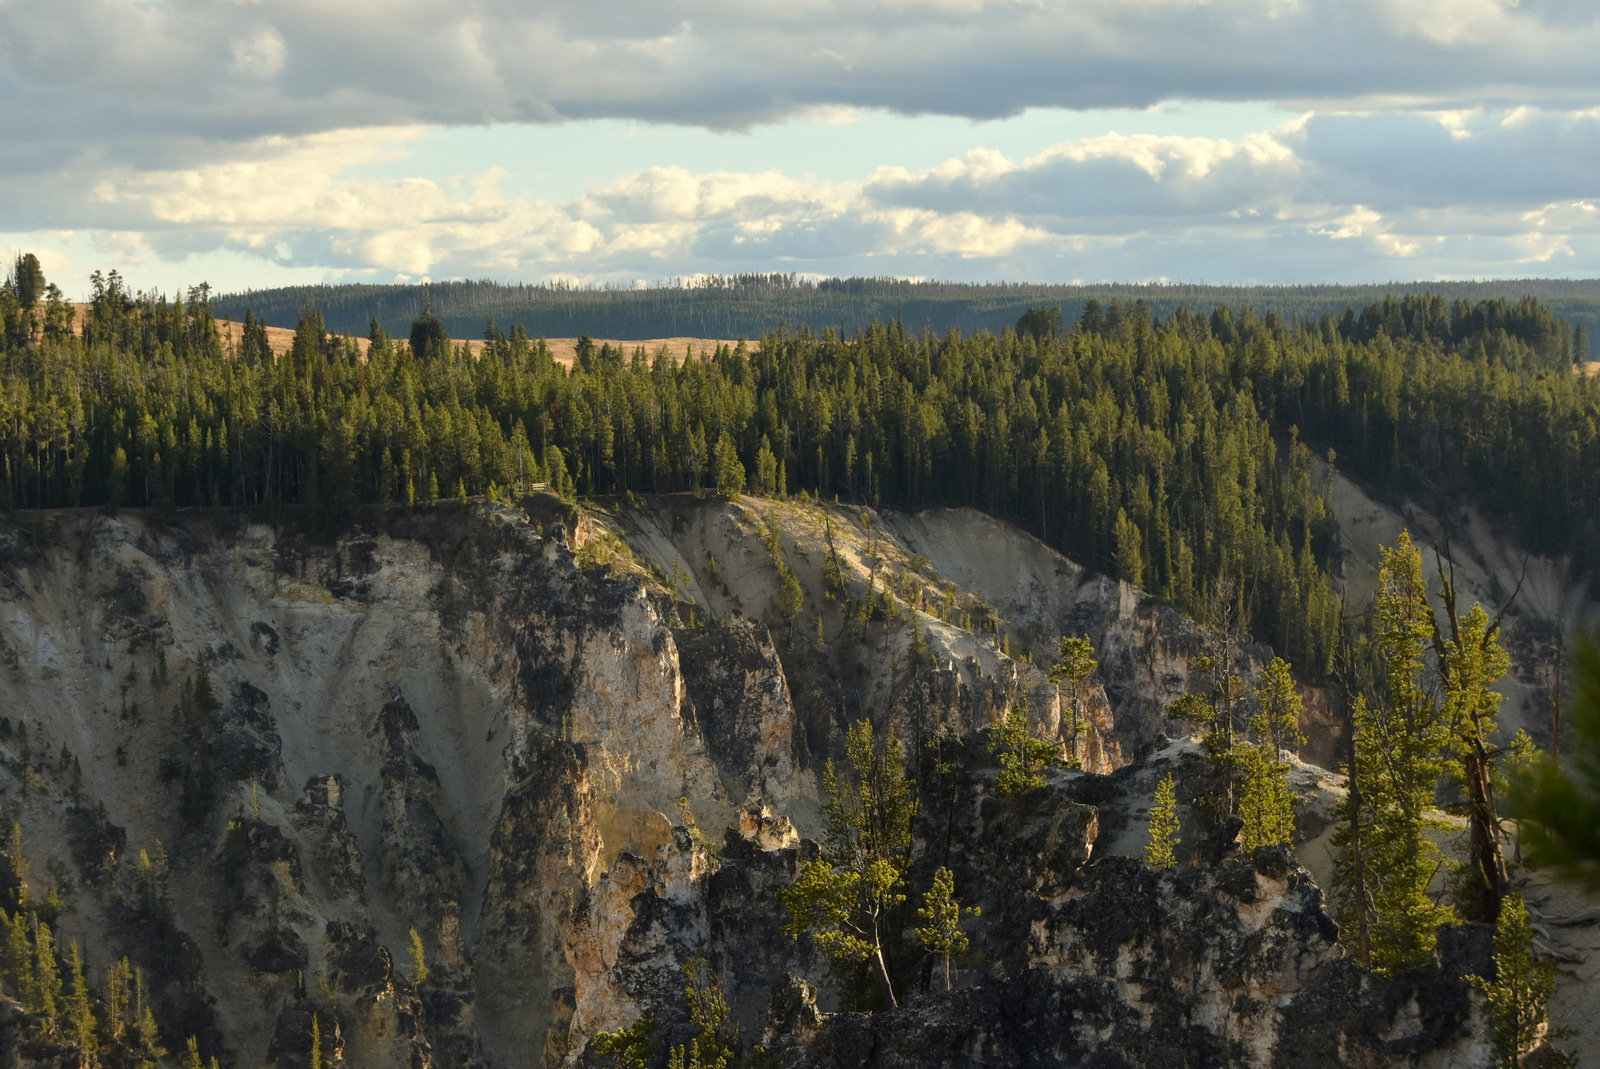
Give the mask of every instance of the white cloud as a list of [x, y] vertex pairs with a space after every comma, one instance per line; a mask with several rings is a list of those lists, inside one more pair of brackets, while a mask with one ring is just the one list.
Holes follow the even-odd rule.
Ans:
[[1220, 281], [1526, 273], [1530, 264], [1564, 272], [1600, 273], [1600, 219], [1590, 177], [1600, 168], [1600, 118], [1590, 112], [1527, 108], [1509, 125], [1510, 107], [1466, 109], [1445, 121], [1430, 113], [1313, 114], [1252, 134], [1227, 138], [1109, 133], [1059, 142], [1023, 156], [979, 146], [921, 168], [885, 164], [852, 180], [823, 180], [773, 167], [705, 170], [660, 165], [620, 173], [562, 201], [521, 190], [516, 175], [498, 167], [424, 177], [407, 171], [408, 155], [430, 132], [416, 126], [263, 136], [173, 167], [97, 166], [90, 185], [55, 174], [0, 180], [0, 213], [53, 189], [49, 208], [0, 222], [4, 231], [46, 227], [92, 231], [93, 247], [71, 238], [71, 271], [116, 265], [131, 274], [207, 256], [341, 278], [497, 276], [618, 280], [777, 268], [823, 274], [892, 274], [979, 278], [1166, 277]]

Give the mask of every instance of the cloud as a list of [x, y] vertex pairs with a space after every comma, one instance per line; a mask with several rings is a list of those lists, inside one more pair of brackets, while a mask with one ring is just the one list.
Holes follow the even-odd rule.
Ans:
[[1314, 114], [1246, 136], [1230, 138], [1108, 134], [1065, 141], [1020, 159], [982, 146], [921, 169], [886, 165], [848, 182], [789, 175], [780, 169], [696, 171], [663, 165], [621, 174], [563, 202], [513, 191], [502, 168], [438, 178], [376, 176], [370, 164], [404, 162], [427, 128], [411, 126], [258, 138], [235, 147], [229, 156], [166, 169], [117, 164], [96, 169], [92, 187], [47, 176], [0, 180], [0, 205], [26, 203], [17, 185], [57, 187], [49, 211], [0, 216], [0, 229], [92, 227], [95, 252], [129, 272], [221, 254], [288, 271], [318, 270], [330, 278], [490, 276], [624, 280], [775, 267], [821, 273], [997, 278], [1164, 277], [1218, 281], [1371, 278], [1600, 270], [1600, 214], [1587, 177], [1600, 168], [1600, 119], [1594, 112], [1479, 108], [1442, 120], [1428, 113]]
[[1517, 103], [1553, 105], [1592, 97], [1600, 81], [1591, 57], [1600, 49], [1600, 12], [1582, 3], [1497, 0], [1097, 0], [1050, 4], [999, 0], [860, 0], [851, 4], [720, 0], [628, 0], [602, 5], [565, 0], [529, 4], [521, 0], [285, 0], [275, 3], [54, 0], [49, 5], [0, 3], [0, 124], [27, 155], [53, 150], [61, 161], [92, 139], [114, 160], [165, 140], [249, 141], [257, 137], [415, 123], [539, 122], [605, 117], [734, 128], [796, 115], [848, 114], [860, 108], [994, 118], [1032, 107], [1141, 107], [1171, 99], [1308, 101], [1323, 109], [1348, 100], [1429, 102], [1435, 111], [1477, 106], [1485, 95]]

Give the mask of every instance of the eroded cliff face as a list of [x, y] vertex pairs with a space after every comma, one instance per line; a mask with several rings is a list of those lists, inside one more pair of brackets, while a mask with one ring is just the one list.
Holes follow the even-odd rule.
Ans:
[[[1114, 816], [1105, 785], [1141, 773], [1128, 760], [1160, 739], [1159, 708], [1183, 688], [1195, 627], [1122, 584], [1092, 578], [1016, 531], [982, 529], [962, 558], [956, 513], [901, 517], [791, 503], [701, 501], [684, 495], [618, 513], [577, 513], [557, 501], [363, 513], [340, 538], [323, 543], [231, 513], [170, 515], [28, 514], [0, 525], [0, 815], [22, 826], [31, 901], [60, 891], [59, 935], [82, 946], [95, 984], [122, 955], [140, 966], [169, 1050], [193, 1035], [228, 1065], [306, 1065], [315, 1014], [327, 1065], [530, 1066], [580, 1063], [591, 1036], [657, 1012], [668, 1042], [685, 1040], [682, 963], [702, 952], [719, 972], [747, 1038], [767, 1028], [772, 985], [791, 973], [821, 986], [814, 1047], [778, 1020], [772, 1035], [794, 1061], [825, 1064], [844, 1029], [958, 1030], [948, 1064], [982, 1064], [990, 1051], [1027, 1049], [981, 1017], [984, 1006], [1026, 1007], [1044, 1029], [1071, 1005], [1098, 1004], [1060, 1051], [1139, 1050], [1127, 1028], [1153, 1029], [1170, 1044], [1199, 1027], [1251, 1065], [1278, 1058], [1300, 990], [1338, 963], [1310, 884], [1279, 861], [1165, 876], [1113, 859], [1096, 805], [1130, 838], [1141, 813]], [[785, 937], [776, 895], [817, 847], [821, 764], [841, 754], [843, 728], [865, 715], [940, 761], [918, 822], [917, 879], [946, 864], [983, 905], [984, 967], [959, 977], [973, 998], [871, 1018], [835, 1015], [841, 993], [808, 942]], [[1014, 702], [1088, 772], [1057, 774], [1045, 799], [1024, 813], [995, 798], [981, 731]], [[1045, 671], [1058, 635], [1088, 629], [1101, 648], [1103, 687], [1085, 695], [1077, 728]], [[1114, 948], [1090, 921], [1118, 901], [1142, 918]], [[1154, 1008], [1144, 985], [1181, 958], [1188, 986]], [[993, 567], [1033, 578], [1004, 589], [977, 565], [1008, 546], [1027, 560]], [[1470, 1032], [1471, 1018], [1452, 1011], [1423, 1047], [1444, 1050]], [[1224, 932], [1181, 947], [1154, 938], [1165, 927], [1206, 933], [1220, 916]], [[1264, 979], [1231, 979], [1238, 955], [1265, 954]], [[424, 946], [428, 977], [414, 983], [412, 931]], [[1257, 1001], [1273, 1006], [1268, 1024], [1244, 1025]], [[786, 570], [800, 587], [798, 607], [781, 593]]]

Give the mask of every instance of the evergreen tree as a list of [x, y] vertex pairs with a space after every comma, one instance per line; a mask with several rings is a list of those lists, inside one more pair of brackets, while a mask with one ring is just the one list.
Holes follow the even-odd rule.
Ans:
[[1484, 995], [1489, 1005], [1496, 1064], [1503, 1069], [1522, 1069], [1525, 1057], [1543, 1048], [1544, 1056], [1537, 1064], [1548, 1066], [1575, 1065], [1570, 1057], [1551, 1048], [1548, 1039], [1549, 1002], [1555, 991], [1555, 971], [1552, 962], [1534, 957], [1532, 942], [1533, 928], [1523, 896], [1512, 893], [1504, 901], [1497, 920], [1493, 946], [1494, 979], [1473, 976], [1467, 977]]
[[1001, 768], [996, 784], [997, 791], [1004, 796], [1024, 794], [1045, 788], [1047, 781], [1044, 773], [1059, 760], [1058, 748], [1033, 736], [1024, 704], [1017, 702], [1010, 707], [1005, 715], [990, 731], [989, 748], [992, 755], [998, 758]]
[[1364, 917], [1373, 968], [1387, 976], [1422, 967], [1431, 959], [1437, 926], [1450, 920], [1450, 911], [1434, 904], [1427, 891], [1443, 860], [1438, 848], [1426, 834], [1449, 734], [1448, 724], [1423, 685], [1424, 653], [1433, 638], [1433, 614], [1426, 600], [1419, 552], [1404, 531], [1396, 547], [1381, 550], [1374, 610], [1374, 647], [1382, 663], [1381, 696], [1370, 704], [1364, 695], [1355, 698], [1353, 739], [1360, 790], [1367, 894], [1364, 901], [1347, 898], [1340, 919], [1345, 932], [1357, 931], [1359, 911]]
[[1144, 858], [1147, 863], [1155, 867], [1173, 867], [1176, 863], [1176, 847], [1179, 842], [1179, 821], [1177, 816], [1174, 777], [1169, 772], [1159, 784], [1155, 793], [1150, 811], [1147, 841]]
[[743, 492], [745, 485], [745, 470], [731, 439], [724, 431], [717, 439], [715, 454], [716, 465], [715, 472], [717, 492], [731, 499], [735, 499]]
[[654, 1036], [659, 1028], [659, 1022], [653, 1013], [646, 1009], [634, 1024], [618, 1030], [597, 1033], [589, 1042], [587, 1052], [595, 1056], [609, 1059], [608, 1069], [645, 1069], [655, 1052]]
[[62, 997], [62, 987], [54, 940], [49, 926], [41, 921], [36, 927], [33, 996], [28, 1007], [30, 1012], [43, 1016], [54, 1030]]
[[823, 786], [828, 799], [823, 808], [829, 822], [821, 856], [803, 865], [793, 885], [778, 894], [789, 916], [783, 931], [795, 939], [808, 932], [824, 955], [838, 965], [867, 962], [875, 972], [889, 1006], [897, 1005], [888, 959], [888, 942], [894, 930], [892, 920], [906, 896], [901, 892], [910, 863], [911, 823], [916, 807], [914, 791], [906, 773], [902, 746], [891, 732], [882, 746], [877, 744], [870, 721], [862, 720], [851, 726], [846, 733], [846, 754], [854, 776], [842, 781], [830, 759], [824, 769]]
[[924, 924], [916, 929], [917, 938], [927, 951], [941, 961], [945, 991], [951, 990], [951, 960], [965, 953], [969, 946], [969, 937], [960, 929], [963, 911], [970, 916], [981, 916], [981, 907], [963, 907], [955, 897], [954, 874], [946, 867], [941, 867], [936, 873], [929, 889], [925, 892], [922, 905], [916, 912]]
[[1049, 675], [1059, 694], [1063, 683], [1067, 687], [1069, 702], [1064, 719], [1068, 734], [1069, 766], [1079, 768], [1078, 739], [1085, 722], [1084, 715], [1089, 680], [1098, 667], [1091, 641], [1086, 634], [1077, 638], [1063, 636], [1060, 641], [1058, 662], [1050, 668]]
[[129, 1003], [129, 987], [132, 971], [128, 958], [124, 957], [112, 963], [108, 973], [106, 995], [107, 1024], [113, 1042], [121, 1042], [127, 1033], [128, 1023], [126, 1019]]
[[1510, 658], [1496, 638], [1500, 620], [1491, 620], [1480, 604], [1475, 603], [1464, 618], [1458, 614], [1453, 562], [1440, 561], [1445, 630], [1434, 616], [1433, 641], [1443, 692], [1442, 713], [1451, 730], [1452, 771], [1463, 787], [1467, 800], [1470, 857], [1466, 868], [1474, 891], [1465, 907], [1470, 919], [1491, 923], [1498, 915], [1501, 900], [1510, 887], [1501, 845], [1501, 830], [1493, 786], [1494, 772], [1491, 748], [1501, 696], [1491, 685], [1510, 669]]
[[729, 1069], [737, 1054], [738, 1026], [734, 1019], [719, 980], [703, 951], [683, 964], [686, 981], [684, 992], [688, 1008], [689, 1023], [696, 1031], [687, 1047], [680, 1046], [669, 1050], [669, 1069]]
[[11, 827], [4, 870], [5, 884], [0, 890], [4, 895], [5, 900], [4, 907], [19, 912], [28, 909], [28, 891], [26, 879], [27, 860], [23, 850], [23, 840], [20, 824], [14, 822]]
[[69, 1035], [75, 1045], [87, 1054], [91, 1055], [98, 1050], [98, 1039], [96, 1022], [91, 1003], [81, 955], [76, 941], [69, 944], [68, 961], [71, 989], [67, 996], [66, 1015]]
[[27, 920], [20, 910], [6, 919], [4, 911], [0, 911], [0, 927], [4, 927], [6, 940], [3, 972], [0, 976], [6, 989], [26, 1007], [33, 1007], [37, 1001], [32, 949], [30, 945]]
[[1287, 662], [1275, 657], [1266, 667], [1256, 688], [1256, 697], [1261, 711], [1250, 722], [1255, 742], [1246, 759], [1238, 813], [1244, 821], [1241, 838], [1244, 849], [1249, 852], [1259, 846], [1291, 842], [1293, 833], [1292, 792], [1288, 785], [1289, 764], [1283, 757], [1284, 749], [1305, 743], [1298, 726], [1302, 702]]
[[1235, 591], [1231, 580], [1217, 579], [1207, 605], [1205, 651], [1190, 660], [1191, 670], [1203, 689], [1187, 693], [1168, 706], [1166, 715], [1207, 728], [1202, 738], [1205, 749], [1222, 783], [1216, 800], [1219, 820], [1234, 815], [1242, 773], [1255, 755], [1247, 745], [1241, 745], [1239, 709], [1247, 682], [1233, 670], [1237, 641]]
[[20, 254], [14, 262], [8, 286], [24, 310], [31, 310], [45, 293], [46, 282], [40, 261], [33, 252]]

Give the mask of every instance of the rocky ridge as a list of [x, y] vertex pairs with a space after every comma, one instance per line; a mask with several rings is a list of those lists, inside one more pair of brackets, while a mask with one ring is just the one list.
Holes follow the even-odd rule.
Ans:
[[[1194, 1064], [1277, 1064], [1298, 1043], [1336, 1052], [1319, 1064], [1475, 1064], [1481, 1021], [1449, 969], [1429, 987], [1384, 984], [1341, 962], [1315, 887], [1288, 857], [1272, 854], [1161, 874], [1115, 854], [1143, 819], [1123, 785], [1165, 754], [1161, 708], [1184, 689], [1198, 628], [1128, 585], [1093, 576], [1017, 532], [980, 530], [988, 564], [961, 550], [961, 524], [994, 525], [970, 512], [896, 516], [792, 502], [699, 500], [682, 495], [623, 510], [577, 512], [558, 501], [363, 513], [332, 543], [230, 514], [26, 514], [0, 524], [0, 814], [22, 826], [33, 898], [60, 892], [59, 935], [82, 945], [95, 985], [122, 954], [141, 965], [168, 1050], [192, 1035], [227, 1065], [306, 1064], [316, 1013], [327, 1065], [525, 1066], [580, 1063], [590, 1037], [656, 1011], [672, 1043], [684, 1038], [682, 963], [703, 952], [721, 974], [744, 1035], [798, 1064], [1014, 1064], [1036, 1064], [1029, 1050], [1136, 1065], [1197, 1043]], [[985, 913], [974, 937], [985, 956], [958, 972], [959, 1000], [930, 989], [896, 1013], [855, 1014], [808, 943], [786, 938], [774, 896], [817, 847], [820, 765], [840, 755], [843, 727], [867, 715], [951, 768], [919, 817], [916, 878], [946, 864]], [[1045, 800], [1025, 813], [996, 799], [980, 734], [1015, 701], [1087, 771], [1055, 774]], [[1057, 636], [1088, 631], [1106, 667], [1075, 734], [1044, 671]], [[430, 972], [419, 984], [407, 954], [415, 930]], [[782, 612], [785, 570], [802, 589], [799, 612]], [[0, 1055], [28, 1065], [47, 1055], [11, 1047]]]

